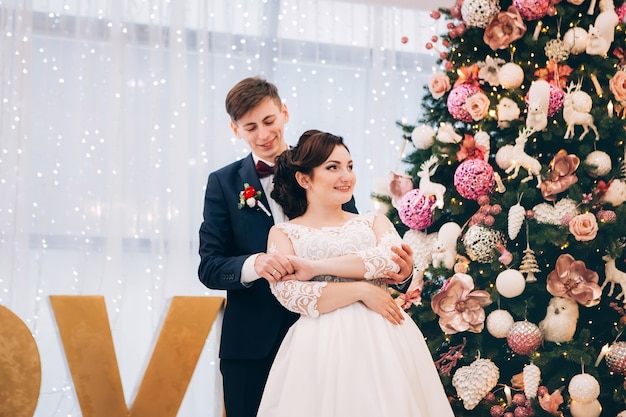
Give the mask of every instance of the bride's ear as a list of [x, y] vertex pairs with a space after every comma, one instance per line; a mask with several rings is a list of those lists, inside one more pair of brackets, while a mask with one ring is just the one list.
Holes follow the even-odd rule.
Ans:
[[296, 172], [295, 174], [295, 178], [298, 183], [303, 189], [307, 189], [309, 185], [310, 180], [309, 176], [301, 172]]

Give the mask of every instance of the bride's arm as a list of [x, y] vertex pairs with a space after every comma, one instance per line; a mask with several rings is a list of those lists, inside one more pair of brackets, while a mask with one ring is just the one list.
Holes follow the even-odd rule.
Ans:
[[[325, 282], [288, 280], [270, 283], [270, 289], [279, 302], [289, 310], [306, 316], [315, 317], [335, 310], [357, 302], [363, 302], [367, 307], [381, 315], [394, 324], [400, 323], [403, 319], [400, 309], [388, 292], [383, 289], [365, 282]], [[276, 228], [271, 229], [268, 240], [268, 251], [281, 253], [287, 255], [294, 253], [293, 247], [288, 237], [281, 231]]]
[[[396, 261], [397, 257], [391, 248], [401, 246], [402, 240], [390, 220], [384, 216], [376, 215], [372, 228], [377, 238], [377, 246], [359, 251], [353, 254], [319, 260], [310, 260], [294, 257], [289, 257], [295, 270], [295, 274], [286, 276], [285, 279], [310, 280], [313, 276], [324, 275], [331, 275], [357, 279], [375, 279], [386, 278], [392, 273], [396, 273], [401, 269]], [[410, 270], [414, 266], [411, 261]]]

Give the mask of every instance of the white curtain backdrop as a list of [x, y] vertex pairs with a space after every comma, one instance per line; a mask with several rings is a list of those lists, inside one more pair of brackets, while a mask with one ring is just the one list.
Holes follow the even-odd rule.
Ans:
[[[431, 20], [428, 11], [369, 2], [316, 0], [125, 0], [0, 0], [0, 302], [20, 317], [32, 331], [42, 356], [42, 387], [36, 417], [82, 416], [48, 299], [49, 295], [101, 295], [105, 298], [127, 403], [131, 405], [169, 301], [174, 295], [225, 295], [205, 288], [197, 279], [198, 237], [206, 179], [210, 172], [249, 153], [246, 144], [232, 135], [223, 102], [228, 89], [244, 77], [262, 75], [277, 85], [292, 115], [285, 134], [292, 145], [304, 129], [317, 128], [344, 136], [351, 150], [358, 178], [356, 200], [361, 212], [375, 209], [369, 193], [383, 189], [391, 170], [397, 169], [403, 134], [396, 121], [416, 122], [420, 112], [420, 100], [435, 63], [436, 51], [423, 48], [433, 35], [443, 33], [445, 22]], [[219, 318], [209, 337], [178, 415], [186, 417], [221, 416], [221, 396], [217, 359]]]

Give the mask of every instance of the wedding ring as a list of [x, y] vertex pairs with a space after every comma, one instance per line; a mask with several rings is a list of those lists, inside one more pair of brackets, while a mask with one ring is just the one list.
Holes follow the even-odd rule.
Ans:
[[275, 268], [271, 274], [273, 277], [277, 271]]

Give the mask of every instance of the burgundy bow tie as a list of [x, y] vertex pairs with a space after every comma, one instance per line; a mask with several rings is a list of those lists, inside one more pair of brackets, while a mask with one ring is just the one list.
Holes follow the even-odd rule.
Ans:
[[264, 178], [268, 176], [273, 175], [275, 170], [275, 167], [271, 166], [260, 160], [259, 160], [256, 165], [256, 170], [259, 176], [259, 178]]

